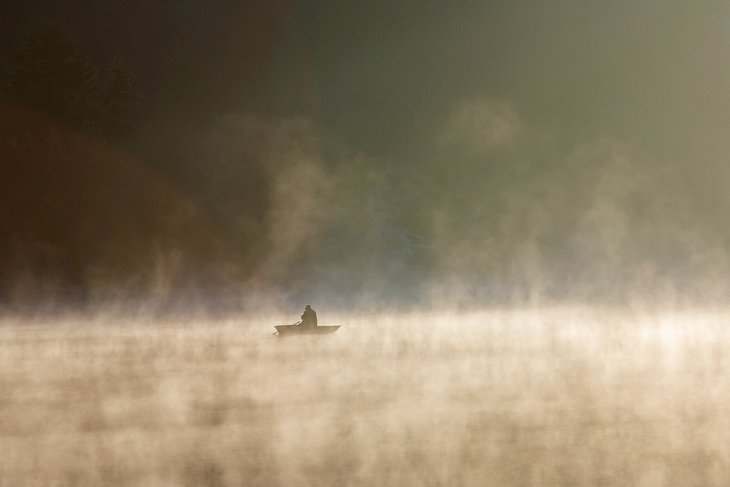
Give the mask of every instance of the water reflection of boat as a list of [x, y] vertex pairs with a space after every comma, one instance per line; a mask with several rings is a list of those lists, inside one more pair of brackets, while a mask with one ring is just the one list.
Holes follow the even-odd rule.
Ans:
[[279, 325], [275, 327], [279, 336], [306, 335], [323, 335], [335, 333], [340, 327], [339, 325], [335, 326], [312, 326], [290, 325]]

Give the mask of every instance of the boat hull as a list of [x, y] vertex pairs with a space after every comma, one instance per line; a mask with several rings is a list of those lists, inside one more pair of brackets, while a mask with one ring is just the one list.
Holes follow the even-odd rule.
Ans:
[[335, 333], [341, 326], [322, 326], [304, 327], [300, 325], [280, 325], [275, 327], [279, 336], [309, 335], [326, 335]]

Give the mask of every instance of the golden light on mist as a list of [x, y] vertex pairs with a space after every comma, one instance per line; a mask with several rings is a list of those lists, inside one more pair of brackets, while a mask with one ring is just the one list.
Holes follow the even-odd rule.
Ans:
[[467, 313], [369, 316], [356, 320], [330, 316], [330, 322], [344, 324], [335, 336], [281, 339], [262, 333], [261, 327], [242, 327], [242, 323], [276, 323], [282, 316], [252, 316], [215, 322], [154, 322], [100, 317], [80, 328], [75, 321], [3, 322], [0, 333], [3, 394], [0, 445], [4, 460], [0, 480], [10, 485], [48, 485], [59, 481], [74, 485], [419, 485], [686, 485], [700, 479], [703, 486], [723, 485], [728, 469], [728, 354], [730, 339], [723, 313], [597, 311], [585, 308], [548, 308]]

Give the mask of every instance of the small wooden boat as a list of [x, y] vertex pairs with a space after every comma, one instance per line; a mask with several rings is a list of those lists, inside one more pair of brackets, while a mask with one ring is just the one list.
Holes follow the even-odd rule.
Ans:
[[335, 326], [312, 326], [290, 325], [279, 325], [275, 327], [279, 336], [308, 335], [323, 335], [335, 333], [340, 327], [339, 325]]

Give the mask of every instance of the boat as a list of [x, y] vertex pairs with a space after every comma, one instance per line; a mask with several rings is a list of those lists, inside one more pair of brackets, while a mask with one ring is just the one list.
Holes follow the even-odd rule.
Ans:
[[305, 326], [307, 327], [295, 324], [293, 325], [279, 325], [274, 328], [278, 331], [274, 332], [279, 336], [308, 335], [326, 335], [335, 333], [340, 327], [339, 325], [331, 326]]

